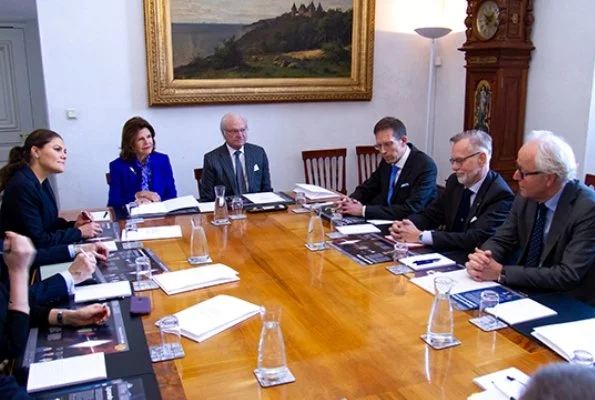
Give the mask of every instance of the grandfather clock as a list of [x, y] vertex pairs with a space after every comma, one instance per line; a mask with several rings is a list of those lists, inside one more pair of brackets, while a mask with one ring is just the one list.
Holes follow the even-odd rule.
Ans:
[[465, 116], [464, 129], [481, 129], [488, 132], [493, 138], [493, 154], [491, 167], [502, 175], [513, 187], [517, 187], [512, 178], [514, 173], [516, 157], [523, 140], [528, 71], [531, 52], [534, 48], [530, 38], [533, 21], [533, 0], [467, 0], [466, 41], [459, 50], [465, 52], [466, 65]]

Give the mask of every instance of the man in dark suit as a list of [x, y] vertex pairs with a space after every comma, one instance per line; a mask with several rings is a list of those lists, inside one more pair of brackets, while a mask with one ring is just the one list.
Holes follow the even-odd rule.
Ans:
[[375, 148], [379, 151], [383, 158], [378, 167], [367, 180], [357, 187], [351, 195], [340, 202], [339, 209], [341, 213], [364, 217], [368, 219], [387, 219], [400, 220], [413, 213], [422, 211], [436, 196], [436, 181], [437, 169], [433, 160], [428, 156], [407, 142], [407, 133], [404, 124], [398, 119], [391, 117], [385, 117], [375, 125], [374, 132], [376, 143]]
[[218, 185], [225, 185], [225, 195], [241, 195], [245, 193], [270, 192], [274, 190], [271, 186], [268, 159], [263, 147], [247, 143], [247, 120], [241, 116], [229, 113], [222, 118], [220, 128], [225, 141], [223, 145], [204, 155], [202, 175], [200, 181], [200, 197], [202, 201], [213, 201], [215, 197], [213, 188]]
[[450, 163], [454, 172], [447, 180], [445, 190], [423, 212], [411, 215], [406, 219], [394, 223], [390, 230], [393, 237], [400, 241], [424, 244], [444, 253], [458, 262], [465, 262], [468, 254], [494, 234], [497, 227], [503, 223], [510, 210], [514, 196], [509, 186], [499, 174], [490, 170], [490, 160], [492, 152], [492, 138], [486, 133], [477, 129], [458, 133], [449, 140], [452, 144]]
[[[520, 191], [513, 203], [511, 212], [503, 224], [497, 230], [495, 235], [469, 256], [469, 260], [466, 264], [467, 270], [472, 278], [479, 281], [492, 280], [527, 291], [546, 292], [562, 292], [591, 304], [595, 304], [595, 218], [595, 192], [573, 178], [576, 174], [576, 161], [571, 147], [561, 138], [549, 132], [534, 132], [529, 140], [519, 149], [514, 179], [518, 182]], [[512, 264], [506, 262], [518, 249], [521, 256]]]

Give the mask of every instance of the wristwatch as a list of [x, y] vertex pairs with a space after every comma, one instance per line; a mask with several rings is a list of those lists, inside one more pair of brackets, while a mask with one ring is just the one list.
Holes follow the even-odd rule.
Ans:
[[59, 325], [63, 325], [64, 323], [63, 319], [63, 315], [65, 310], [59, 310], [56, 317], [58, 326]]
[[418, 237], [418, 241], [421, 243], [423, 243], [422, 239], [423, 237], [423, 232], [420, 232], [419, 236]]
[[506, 277], [504, 268], [502, 268], [502, 269], [499, 276], [497, 280], [497, 282], [504, 285], [505, 283], [506, 285]]

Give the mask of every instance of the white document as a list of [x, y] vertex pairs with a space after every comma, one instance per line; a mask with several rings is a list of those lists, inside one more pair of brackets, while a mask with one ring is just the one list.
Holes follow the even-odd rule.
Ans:
[[106, 283], [83, 286], [75, 288], [74, 297], [75, 303], [81, 303], [100, 300], [105, 300], [114, 298], [127, 297], [131, 296], [130, 281], [121, 281], [119, 282]]
[[77, 384], [91, 382], [104, 379], [107, 379], [107, 374], [104, 353], [93, 353], [91, 354], [77, 356], [45, 362], [35, 363], [31, 364], [27, 384], [27, 391], [30, 393], [62, 387]]
[[124, 230], [122, 233], [122, 237], [121, 241], [138, 241], [162, 239], [175, 238], [182, 237], [182, 231], [180, 225], [173, 225], [169, 226], [149, 227], [139, 228], [136, 230]]
[[530, 379], [529, 376], [516, 368], [513, 367], [502, 370], [475, 378], [473, 382], [488, 392], [493, 397], [481, 397], [487, 399], [518, 399], [524, 390], [526, 385]]
[[199, 204], [193, 196], [190, 195], [186, 196], [180, 197], [160, 202], [148, 203], [139, 205], [131, 210], [131, 216], [158, 214], [165, 214], [177, 210], [189, 208], [198, 208]]
[[205, 213], [214, 212], [215, 204], [214, 200], [213, 202], [204, 202], [198, 203], [199, 205], [199, 209], [201, 213]]
[[496, 316], [501, 320], [511, 325], [546, 317], [554, 315], [557, 315], [557, 312], [529, 298], [525, 298], [517, 300], [499, 304], [495, 307], [487, 308], [486, 312]]
[[159, 274], [154, 276], [153, 280], [169, 295], [192, 290], [230, 282], [239, 281], [238, 272], [223, 264], [214, 264], [198, 267], [193, 267], [183, 270]]
[[468, 397], [467, 396], [467, 400], [510, 400], [505, 395], [495, 390], [488, 390], [490, 391], [486, 391], [475, 393], [474, 393]]
[[257, 193], [243, 194], [243, 198], [244, 197], [252, 202], [252, 203], [256, 204], [279, 203], [287, 201], [281, 197], [273, 192], [264, 192], [262, 193]]
[[492, 281], [477, 282], [471, 279], [466, 270], [466, 269], [459, 270], [442, 273], [438, 272], [417, 278], [413, 278], [409, 281], [430, 293], [435, 295], [434, 288], [434, 278], [438, 276], [444, 276], [454, 280], [455, 282], [451, 294], [463, 293], [468, 291], [492, 287], [501, 286], [497, 283]]
[[40, 269], [40, 274], [41, 280], [44, 280], [48, 278], [61, 272], [67, 271], [70, 266], [73, 262], [63, 262], [65, 263], [60, 263], [41, 266]]
[[340, 197], [337, 193], [316, 185], [306, 184], [296, 184], [296, 188], [292, 191], [297, 192], [304, 192], [307, 198], [313, 200], [332, 197]]
[[351, 225], [339, 226], [336, 228], [341, 234], [346, 235], [357, 234], [372, 233], [376, 233], [381, 232], [375, 225], [369, 224], [354, 224], [356, 225]]
[[407, 266], [416, 271], [446, 266], [452, 265], [456, 265], [456, 262], [438, 253], [430, 253], [428, 254], [418, 255], [399, 259], [399, 262]]
[[110, 252], [114, 252], [118, 250], [118, 248], [115, 241], [111, 240], [113, 241], [108, 241], [100, 242], [105, 245]]
[[393, 224], [394, 221], [392, 220], [373, 219], [370, 219], [365, 222], [375, 225], [384, 225]]
[[107, 211], [100, 211], [90, 212], [91, 217], [92, 217], [95, 222], [102, 222], [106, 221], [108, 222], [112, 221], [110, 212], [106, 210]]
[[197, 304], [175, 314], [179, 321], [182, 334], [190, 339], [201, 342], [259, 313], [261, 306], [227, 295], [219, 295], [210, 299]]
[[535, 328], [532, 334], [561, 356], [567, 360], [571, 359], [575, 350], [585, 350], [595, 355], [595, 318], [583, 320], [565, 323], [548, 325]]

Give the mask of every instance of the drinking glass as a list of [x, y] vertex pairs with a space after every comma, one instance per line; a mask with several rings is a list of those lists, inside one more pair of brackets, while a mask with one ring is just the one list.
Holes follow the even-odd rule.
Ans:
[[304, 192], [296, 192], [295, 197], [295, 201], [297, 208], [303, 209], [306, 202], [306, 196]]
[[573, 352], [573, 356], [569, 359], [570, 363], [587, 367], [593, 367], [594, 363], [594, 358], [592, 354], [588, 351], [584, 350], [576, 350]]
[[183, 357], [185, 354], [181, 342], [181, 331], [179, 321], [177, 317], [173, 315], [169, 315], [162, 318], [156, 323], [159, 328], [161, 341], [160, 345], [150, 347], [151, 358], [153, 362], [168, 360]]
[[228, 218], [235, 220], [242, 219], [246, 218], [246, 216], [243, 212], [243, 200], [241, 196], [235, 196], [232, 198], [231, 205], [231, 214]]
[[486, 311], [487, 308], [495, 308], [499, 303], [499, 297], [498, 293], [492, 290], [485, 290], [480, 293], [479, 317], [485, 319], [486, 323], [493, 324], [498, 322], [496, 309], [493, 310], [494, 314], [491, 314]]
[[399, 260], [408, 256], [408, 248], [406, 243], [401, 242], [397, 242], [394, 244], [393, 251], [393, 260], [395, 264], [395, 265], [399, 265]]
[[146, 256], [140, 256], [135, 259], [136, 273], [136, 281], [134, 285], [135, 289], [140, 291], [144, 290], [151, 289], [156, 285], [152, 280], [152, 267], [150, 258]]

